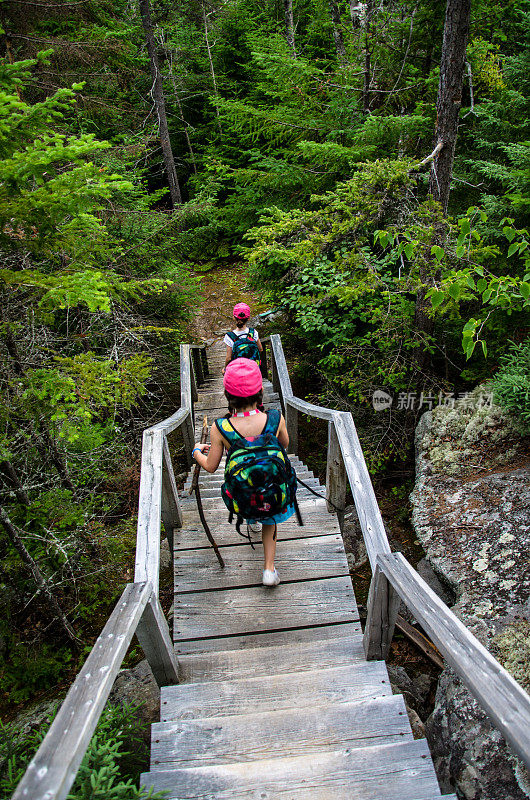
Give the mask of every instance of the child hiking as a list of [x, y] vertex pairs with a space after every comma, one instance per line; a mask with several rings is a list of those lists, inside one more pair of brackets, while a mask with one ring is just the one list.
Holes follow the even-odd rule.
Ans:
[[248, 327], [248, 321], [251, 313], [250, 308], [246, 303], [239, 303], [234, 306], [233, 315], [236, 322], [236, 328], [226, 333], [223, 341], [226, 346], [226, 355], [224, 371], [229, 363], [237, 358], [241, 357], [248, 358], [260, 363], [260, 354], [264, 349], [259, 339], [258, 332], [254, 329]]
[[296, 476], [286, 453], [289, 440], [284, 418], [279, 410], [259, 411], [263, 393], [261, 372], [257, 363], [247, 358], [238, 358], [228, 363], [223, 380], [229, 411], [227, 417], [217, 419], [211, 429], [211, 445], [197, 443], [192, 452], [195, 459], [207, 472], [214, 473], [220, 464], [225, 448], [227, 453], [222, 497], [232, 516], [237, 516], [237, 530], [244, 519], [249, 523], [261, 523], [264, 555], [263, 585], [275, 586], [281, 581], [273, 562], [275, 558], [277, 525], [295, 513]]

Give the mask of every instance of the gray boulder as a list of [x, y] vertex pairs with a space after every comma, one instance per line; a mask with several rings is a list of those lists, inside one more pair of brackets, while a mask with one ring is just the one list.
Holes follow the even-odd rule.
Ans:
[[[521, 457], [525, 443], [517, 428], [500, 408], [469, 402], [458, 404], [453, 408], [440, 407], [423, 415], [416, 433], [416, 483], [412, 496], [414, 529], [425, 550], [428, 563], [441, 582], [438, 592], [446, 602], [454, 595], [456, 602], [452, 609], [477, 638], [528, 691], [530, 687], [530, 634], [529, 613], [530, 577], [528, 559], [530, 540], [530, 470]], [[435, 708], [425, 727], [442, 786], [447, 790], [454, 784], [464, 800], [526, 800], [530, 795], [528, 774], [465, 687], [450, 669], [445, 669], [438, 685]]]

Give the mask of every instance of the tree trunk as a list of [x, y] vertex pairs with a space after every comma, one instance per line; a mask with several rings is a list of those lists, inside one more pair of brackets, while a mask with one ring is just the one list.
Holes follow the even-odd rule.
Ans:
[[341, 17], [339, 8], [337, 4], [336, 0], [328, 0], [333, 30], [333, 35], [338, 59], [341, 64], [345, 64], [347, 60], [341, 24]]
[[42, 574], [37, 564], [25, 546], [21, 538], [18, 530], [12, 523], [3, 507], [0, 505], [0, 522], [4, 528], [13, 546], [17, 551], [20, 557], [44, 598], [47, 605], [52, 615], [62, 626], [70, 640], [76, 644], [80, 644], [78, 638], [75, 632], [51, 591], [46, 580]]
[[366, 6], [366, 15], [364, 29], [364, 66], [363, 89], [362, 95], [363, 105], [363, 111], [366, 115], [370, 109], [370, 104], [371, 70], [371, 56], [372, 52], [370, 48], [371, 41], [371, 20], [373, 8], [373, 0], [369, 0]]
[[29, 497], [20, 480], [13, 465], [8, 459], [0, 463], [0, 469], [3, 473], [7, 484], [14, 492], [21, 505], [28, 506], [30, 505]]
[[197, 174], [196, 160], [188, 130], [189, 126], [185, 119], [182, 106], [179, 95], [173, 70], [173, 58], [171, 52], [166, 51], [166, 54], [169, 60], [170, 71], [169, 73], [173, 88], [174, 95], [179, 111], [186, 141], [191, 160], [194, 173]]
[[153, 82], [151, 93], [157, 113], [159, 125], [159, 136], [170, 193], [171, 200], [173, 207], [181, 205], [182, 199], [172, 151], [167, 120], [165, 99], [160, 71], [157, 51], [150, 11], [149, 0], [139, 0], [139, 7], [149, 58], [151, 75]]
[[284, 11], [285, 19], [286, 37], [294, 57], [296, 57], [294, 30], [294, 26], [293, 5], [292, 0], [284, 0]]
[[[209, 62], [212, 81], [215, 97], [219, 96], [211, 48], [209, 37], [208, 16], [206, 12], [205, 6], [203, 2], [202, 5], [203, 18], [205, 33], [205, 40]], [[218, 107], [216, 105], [215, 109], [218, 129], [220, 135], [222, 135], [222, 131], [220, 123]]]
[[447, 0], [437, 103], [437, 116], [434, 142], [442, 142], [442, 148], [433, 161], [430, 174], [429, 189], [435, 199], [441, 203], [445, 215], [447, 212], [454, 157], [456, 145], [459, 115], [461, 104], [465, 56], [470, 24], [470, 0]]

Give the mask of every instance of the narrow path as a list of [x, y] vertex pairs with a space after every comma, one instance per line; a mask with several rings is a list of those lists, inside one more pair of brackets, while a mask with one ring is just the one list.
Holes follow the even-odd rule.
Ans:
[[[166, 790], [173, 800], [221, 800], [229, 798], [323, 800], [434, 800], [441, 797], [426, 741], [414, 741], [402, 696], [393, 695], [384, 662], [365, 662], [358, 613], [337, 518], [327, 512], [326, 503], [303, 490], [298, 495], [305, 526], [290, 521], [280, 526], [276, 563], [283, 582], [273, 589], [261, 586], [262, 551], [258, 533], [254, 549], [229, 526], [219, 490], [223, 467], [213, 475], [202, 475], [202, 493], [212, 531], [222, 551], [227, 566], [222, 570], [202, 530], [194, 504], [183, 494], [184, 528], [175, 531], [175, 596], [174, 639], [179, 662], [181, 684], [161, 690], [161, 721], [152, 728], [151, 771], [143, 776], [144, 785]], [[197, 436], [206, 412], [209, 422], [223, 414], [221, 368], [224, 361], [224, 345], [213, 344], [209, 357], [212, 377], [200, 391], [196, 412]], [[326, 491], [295, 456], [291, 457], [296, 470], [322, 496]], [[265, 384], [265, 402], [269, 407], [279, 404], [269, 382]]]

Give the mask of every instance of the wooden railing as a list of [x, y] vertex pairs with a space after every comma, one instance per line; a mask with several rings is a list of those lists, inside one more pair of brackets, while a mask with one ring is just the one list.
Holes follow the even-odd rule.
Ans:
[[530, 767], [530, 697], [437, 596], [400, 553], [392, 553], [363, 454], [351, 414], [314, 405], [294, 396], [279, 335], [262, 340], [266, 349], [270, 346], [270, 352], [265, 360], [274, 388], [280, 395], [290, 441], [289, 451], [296, 453], [298, 448], [298, 414], [302, 414], [328, 421], [328, 441], [326, 479], [327, 500], [339, 508], [344, 508], [349, 487], [352, 493], [372, 571], [364, 639], [364, 647], [367, 659], [383, 659], [387, 657], [392, 639], [400, 602], [404, 602], [436, 645], [446, 661], [458, 675], [520, 758]]
[[178, 666], [168, 626], [159, 601], [159, 580], [161, 519], [172, 551], [173, 528], [183, 526], [167, 437], [178, 428], [182, 428], [187, 461], [191, 465], [191, 451], [194, 440], [194, 403], [197, 398], [196, 386], [209, 374], [205, 349], [188, 345], [180, 345], [181, 407], [173, 416], [144, 431], [143, 439], [134, 583], [127, 586], [61, 706], [47, 734], [13, 795], [13, 800], [64, 800], [69, 792], [130, 643], [136, 634], [157, 682], [161, 686], [178, 682]]

